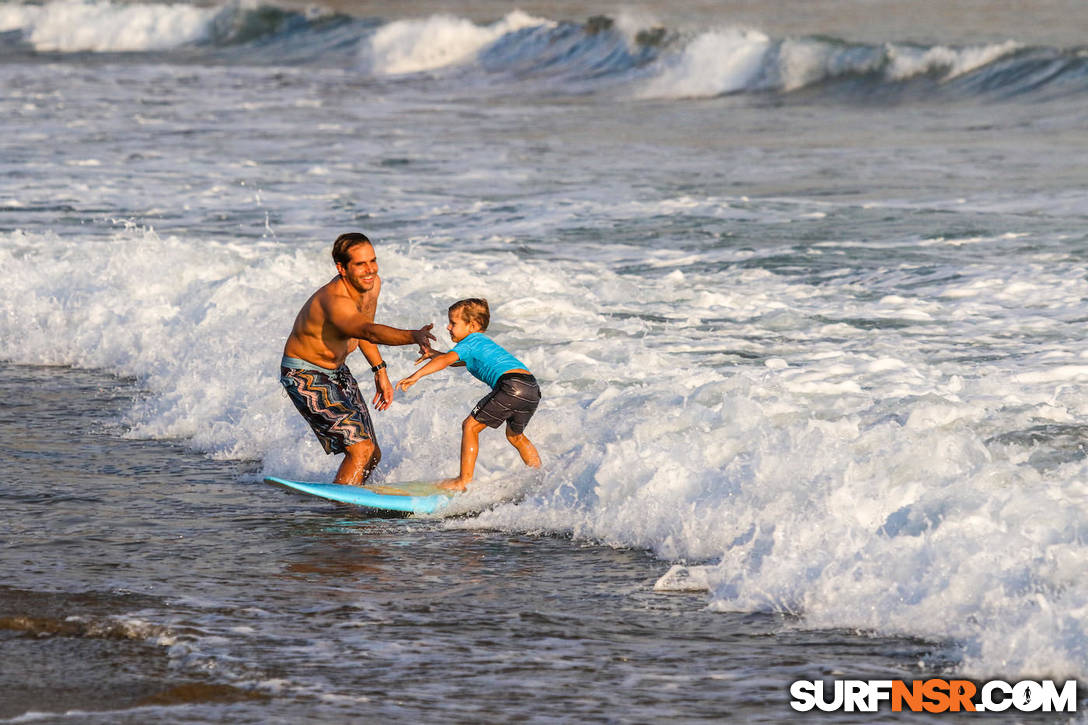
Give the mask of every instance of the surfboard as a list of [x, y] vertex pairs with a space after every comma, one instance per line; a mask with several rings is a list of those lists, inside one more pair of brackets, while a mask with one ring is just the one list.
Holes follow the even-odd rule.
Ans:
[[298, 482], [276, 477], [265, 477], [265, 482], [299, 493], [318, 497], [337, 502], [351, 504], [380, 512], [404, 515], [434, 513], [448, 504], [455, 492], [441, 490], [432, 482], [416, 482], [355, 486], [326, 483]]

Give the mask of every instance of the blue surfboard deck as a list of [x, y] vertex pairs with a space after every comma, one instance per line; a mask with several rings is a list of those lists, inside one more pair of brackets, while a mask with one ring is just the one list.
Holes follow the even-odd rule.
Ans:
[[354, 486], [324, 483], [299, 482], [275, 477], [266, 477], [264, 482], [296, 492], [310, 495], [333, 501], [355, 505], [382, 512], [389, 512], [403, 514], [430, 514], [436, 512], [448, 503], [453, 493], [440, 492], [433, 483], [414, 482], [410, 483], [367, 486]]

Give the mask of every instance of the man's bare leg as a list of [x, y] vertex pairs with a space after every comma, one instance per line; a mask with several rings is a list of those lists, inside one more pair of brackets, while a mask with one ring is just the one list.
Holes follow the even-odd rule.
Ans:
[[535, 468], [540, 467], [541, 463], [539, 455], [535, 447], [524, 433], [518, 434], [512, 433], [508, 423], [506, 430], [506, 438], [515, 448], [519, 453], [523, 461], [527, 466]]
[[473, 478], [475, 465], [477, 459], [479, 443], [478, 444], [479, 433], [487, 426], [469, 415], [462, 424], [462, 437], [460, 459], [460, 473], [458, 477], [444, 480], [438, 484], [439, 488], [462, 491]]
[[373, 441], [367, 440], [347, 447], [336, 477], [334, 483], [346, 485], [363, 485], [381, 459], [381, 452]]

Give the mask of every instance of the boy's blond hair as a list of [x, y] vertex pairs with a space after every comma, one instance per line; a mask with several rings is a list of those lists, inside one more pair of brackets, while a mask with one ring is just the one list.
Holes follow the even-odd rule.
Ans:
[[482, 298], [470, 298], [456, 301], [448, 308], [448, 312], [452, 315], [456, 313], [467, 323], [476, 322], [479, 326], [481, 331], [486, 331], [490, 320], [490, 314], [487, 300]]

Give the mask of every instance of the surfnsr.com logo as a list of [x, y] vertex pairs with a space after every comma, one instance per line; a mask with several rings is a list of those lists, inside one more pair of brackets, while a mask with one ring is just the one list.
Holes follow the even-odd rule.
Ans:
[[999, 712], [1011, 709], [1022, 712], [1075, 712], [1077, 705], [1077, 680], [1069, 680], [1060, 685], [1051, 680], [1009, 682], [993, 680], [978, 685], [968, 680], [929, 679], [908, 681], [900, 680], [798, 680], [790, 685], [791, 706], [795, 711], [806, 712], [816, 709], [827, 712], [876, 712], [888, 705], [893, 712], [905, 711], [935, 713], [952, 712]]

